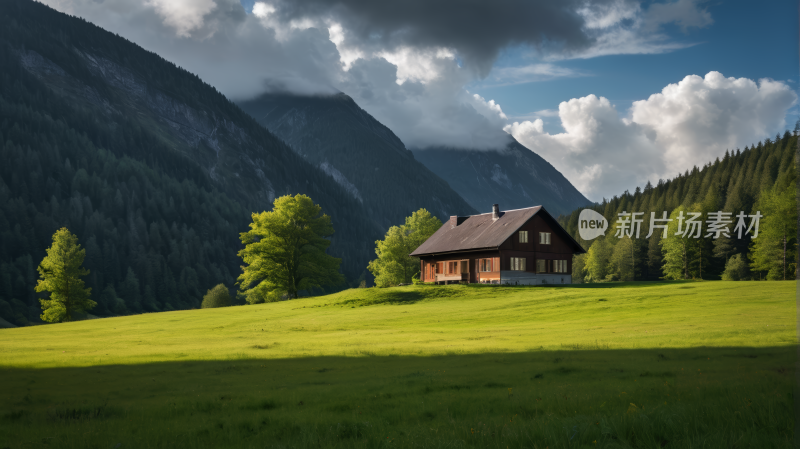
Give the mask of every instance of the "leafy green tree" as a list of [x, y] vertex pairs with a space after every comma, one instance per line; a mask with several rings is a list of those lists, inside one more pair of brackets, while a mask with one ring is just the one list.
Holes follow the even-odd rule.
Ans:
[[586, 253], [573, 256], [572, 271], [572, 282], [576, 284], [583, 283], [585, 275]]
[[607, 237], [595, 240], [587, 252], [585, 265], [586, 277], [584, 278], [586, 282], [601, 282], [606, 280], [608, 272], [608, 262], [612, 254], [613, 248]]
[[53, 245], [47, 249], [47, 255], [42, 261], [37, 269], [40, 274], [40, 278], [35, 288], [36, 292], [49, 292], [49, 299], [40, 299], [43, 311], [41, 319], [48, 322], [70, 321], [74, 312], [85, 312], [95, 307], [97, 303], [91, 299], [91, 288], [85, 288], [83, 280], [79, 278], [88, 275], [90, 271], [82, 267], [85, 256], [85, 251], [78, 243], [78, 238], [65, 228], [60, 228], [53, 236]]
[[240, 234], [241, 242], [246, 246], [237, 254], [244, 260], [243, 273], [239, 276], [237, 284], [246, 296], [248, 303], [273, 302], [285, 297], [296, 299], [299, 291], [341, 284], [345, 279], [338, 271], [342, 260], [325, 254], [330, 242], [324, 237], [331, 236], [334, 232], [330, 217], [306, 195], [298, 194], [294, 196], [287, 195], [275, 199], [272, 211], [252, 214], [252, 221], [249, 231]]
[[691, 246], [690, 238], [686, 236], [676, 235], [678, 227], [678, 216], [680, 212], [685, 211], [684, 207], [680, 206], [669, 215], [672, 220], [668, 224], [667, 237], [660, 240], [660, 244], [663, 256], [663, 263], [662, 270], [665, 279], [686, 279], [689, 277], [688, 270]]
[[370, 262], [367, 268], [375, 277], [375, 282], [378, 287], [384, 287], [412, 282], [413, 277], [419, 273], [420, 265], [420, 259], [409, 255], [441, 227], [442, 222], [423, 208], [415, 212], [405, 219], [405, 224], [401, 226], [392, 226], [387, 232], [384, 239], [376, 241], [376, 253], [378, 258]]
[[207, 291], [207, 292], [204, 296], [201, 304], [201, 308], [210, 308], [227, 307], [231, 305], [231, 301], [230, 294], [227, 288], [224, 284], [219, 284]]
[[615, 279], [626, 281], [630, 281], [634, 280], [634, 247], [632, 239], [626, 235], [618, 241], [614, 246], [609, 261], [607, 279], [610, 274]]
[[722, 274], [722, 280], [733, 281], [737, 281], [746, 279], [748, 275], [748, 269], [747, 264], [741, 254], [737, 254], [729, 258], [725, 266], [725, 270]]

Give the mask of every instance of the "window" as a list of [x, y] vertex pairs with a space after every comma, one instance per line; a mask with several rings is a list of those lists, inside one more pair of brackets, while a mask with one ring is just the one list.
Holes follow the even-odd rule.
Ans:
[[547, 261], [543, 259], [538, 259], [537, 262], [537, 273], [547, 273], [546, 264]]
[[525, 271], [526, 269], [526, 259], [524, 258], [511, 257], [510, 260], [510, 269], [513, 271]]
[[458, 269], [458, 262], [452, 261], [448, 263], [448, 274], [456, 274], [459, 272]]
[[486, 272], [499, 271], [499, 258], [485, 258], [483, 259], [478, 259], [478, 271], [482, 272]]
[[557, 273], [567, 273], [568, 266], [567, 261], [568, 260], [554, 260], [553, 263], [554, 269], [553, 271]]
[[519, 231], [519, 242], [522, 243], [528, 243], [528, 231]]
[[541, 232], [539, 233], [540, 237], [540, 244], [550, 244], [551, 242], [551, 233], [547, 232]]

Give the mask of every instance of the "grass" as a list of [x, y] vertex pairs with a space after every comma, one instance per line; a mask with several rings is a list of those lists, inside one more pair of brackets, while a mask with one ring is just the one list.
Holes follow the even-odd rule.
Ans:
[[795, 282], [672, 282], [589, 285], [562, 287], [417, 286], [388, 289], [357, 289], [327, 296], [254, 306], [160, 313], [0, 331], [0, 448], [45, 447], [510, 447], [552, 448], [583, 447], [790, 447], [794, 439], [793, 383], [796, 334]]

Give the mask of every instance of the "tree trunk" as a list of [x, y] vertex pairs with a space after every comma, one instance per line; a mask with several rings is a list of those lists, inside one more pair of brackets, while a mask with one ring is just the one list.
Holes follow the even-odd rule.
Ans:
[[684, 279], [688, 279], [688, 264], [686, 248], [686, 243], [682, 241], [682, 246], [684, 265]]
[[635, 280], [635, 265], [634, 252], [633, 241], [631, 238], [631, 259], [632, 263], [631, 267], [632, 273], [632, 280], [636, 281]]
[[783, 241], [783, 280], [786, 280], [786, 235], [784, 232]]

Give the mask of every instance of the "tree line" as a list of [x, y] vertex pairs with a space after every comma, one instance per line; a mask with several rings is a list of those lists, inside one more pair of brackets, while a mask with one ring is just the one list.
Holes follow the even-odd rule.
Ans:
[[[588, 252], [573, 259], [573, 281], [578, 282], [599, 282], [617, 280], [695, 279], [761, 280], [795, 279], [797, 272], [797, 137], [800, 121], [793, 135], [789, 131], [740, 150], [726, 151], [725, 156], [700, 167], [695, 167], [670, 180], [659, 180], [655, 186], [650, 183], [601, 202], [589, 208], [602, 215], [610, 225], [604, 236], [587, 242], [580, 237], [579, 209], [559, 218], [559, 222]], [[617, 234], [621, 221], [630, 222], [632, 211], [640, 214], [642, 232], [639, 237]], [[727, 233], [709, 232], [709, 227], [718, 212], [722, 212]], [[695, 216], [701, 225], [701, 232], [686, 233], [687, 218]], [[733, 232], [743, 220], [750, 232]], [[649, 237], [651, 224], [669, 227], [666, 231], [659, 227]], [[760, 224], [757, 237], [755, 233], [754, 220]]]

